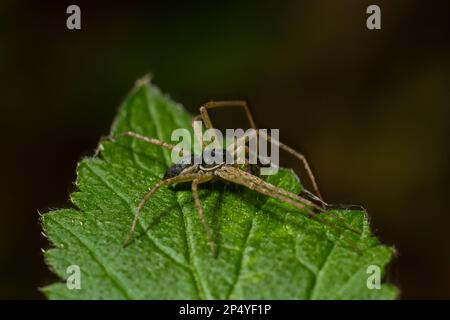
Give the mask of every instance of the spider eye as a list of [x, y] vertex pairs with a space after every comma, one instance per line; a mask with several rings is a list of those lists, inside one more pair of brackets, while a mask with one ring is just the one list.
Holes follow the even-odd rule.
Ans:
[[203, 152], [202, 163], [203, 166], [208, 168], [226, 163], [227, 159], [227, 151], [223, 149], [214, 149], [210, 150], [206, 150]]

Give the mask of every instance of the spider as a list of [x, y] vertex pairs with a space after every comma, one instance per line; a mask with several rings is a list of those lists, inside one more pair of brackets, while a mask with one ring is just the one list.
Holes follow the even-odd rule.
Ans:
[[[235, 142], [225, 149], [217, 148], [208, 153], [203, 151], [202, 156], [192, 154], [184, 157], [167, 169], [162, 179], [147, 192], [138, 205], [129, 231], [124, 242], [124, 246], [128, 245], [132, 238], [139, 218], [145, 205], [160, 188], [180, 183], [190, 182], [195, 205], [207, 236], [212, 255], [216, 256], [217, 246], [213, 239], [211, 230], [207, 223], [198, 190], [199, 185], [215, 180], [225, 181], [240, 185], [264, 195], [290, 204], [299, 209], [306, 211], [309, 216], [323, 223], [336, 229], [338, 227], [327, 220], [317, 215], [321, 213], [341, 221], [347, 228], [360, 236], [361, 231], [354, 228], [340, 217], [325, 209], [328, 205], [323, 201], [311, 169], [305, 157], [294, 149], [278, 141], [274, 141], [281, 149], [286, 151], [302, 162], [314, 189], [315, 195], [305, 189], [301, 190], [311, 199], [306, 198], [283, 189], [267, 182], [249, 170], [244, 170], [240, 164], [226, 164], [227, 155], [232, 155], [236, 153]], [[208, 129], [214, 128], [208, 110], [213, 108], [224, 107], [243, 107], [250, 125], [259, 137], [260, 133], [268, 141], [272, 141], [270, 135], [264, 134], [258, 130], [246, 101], [235, 100], [237, 101], [211, 101], [200, 107], [200, 114], [194, 117], [192, 121], [201, 120]], [[127, 131], [110, 138], [114, 140], [120, 137], [127, 136], [171, 150], [176, 149], [174, 145], [148, 136], [144, 136], [132, 131]], [[223, 160], [218, 164], [216, 155]], [[320, 205], [310, 199], [317, 200]]]

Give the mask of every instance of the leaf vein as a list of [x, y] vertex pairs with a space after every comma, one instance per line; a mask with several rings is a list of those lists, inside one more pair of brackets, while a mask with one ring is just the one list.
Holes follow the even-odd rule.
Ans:
[[[155, 239], [147, 232], [145, 232], [146, 236], [151, 240], [151, 242], [155, 247], [161, 254], [181, 267], [189, 269], [183, 262], [178, 260], [173, 254], [169, 253], [170, 248], [168, 248], [161, 244]], [[110, 184], [101, 174], [97, 173], [95, 169], [89, 166], [88, 165], [89, 170], [96, 176], [98, 177], [100, 181], [118, 196], [121, 200], [121, 201], [127, 205], [134, 216], [134, 209], [133, 205], [126, 200], [125, 196], [121, 194], [116, 190]], [[142, 221], [139, 221], [139, 224], [143, 230], [146, 230], [146, 226], [143, 225]]]
[[113, 276], [114, 272], [107, 269], [107, 264], [102, 262], [97, 256], [92, 248], [83, 241], [82, 241], [80, 237], [71, 230], [55, 219], [51, 219], [64, 230], [74, 237], [80, 244], [87, 249], [87, 251], [94, 261], [98, 264], [105, 274], [111, 281], [116, 288], [121, 292], [126, 299], [132, 299], [132, 296], [128, 293], [123, 284], [121, 284], [120, 280]]
[[189, 238], [188, 234], [186, 218], [181, 205], [177, 200], [181, 212], [183, 224], [184, 237], [186, 246], [188, 262], [190, 267], [189, 269], [191, 273], [191, 275], [194, 281], [193, 281], [199, 297], [202, 298], [202, 291], [204, 295], [204, 291], [202, 288], [201, 279], [197, 269], [193, 261], [191, 244], [191, 240]]
[[236, 276], [234, 281], [231, 285], [226, 299], [230, 299], [234, 291], [239, 280], [241, 275], [244, 258], [247, 250], [247, 244], [254, 227], [254, 219], [253, 217], [246, 233], [243, 244], [241, 251], [240, 249], [241, 254], [239, 259], [237, 268], [236, 272]]
[[317, 287], [322, 275], [323, 271], [325, 267], [328, 262], [331, 255], [334, 251], [337, 246], [337, 241], [335, 241], [334, 240], [333, 245], [328, 252], [325, 258], [323, 263], [321, 265], [318, 270], [315, 279], [314, 277], [314, 282], [312, 287], [310, 291], [309, 299], [314, 299], [314, 297], [316, 293]]

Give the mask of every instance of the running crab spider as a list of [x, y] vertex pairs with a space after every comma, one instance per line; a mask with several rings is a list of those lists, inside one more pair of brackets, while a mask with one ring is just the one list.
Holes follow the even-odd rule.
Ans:
[[[320, 205], [310, 200], [269, 183], [258, 176], [243, 170], [239, 164], [229, 164], [225, 162], [229, 155], [233, 156], [236, 151], [234, 143], [224, 149], [216, 148], [209, 152], [203, 152], [202, 156], [196, 155], [188, 155], [167, 169], [162, 179], [147, 192], [138, 205], [129, 231], [124, 242], [124, 246], [128, 245], [132, 238], [144, 206], [160, 188], [180, 183], [190, 182], [193, 198], [200, 218], [206, 233], [209, 245], [213, 256], [216, 256], [217, 250], [210, 227], [207, 223], [198, 190], [198, 185], [215, 180], [220, 180], [240, 185], [264, 195], [289, 204], [303, 211], [316, 220], [337, 230], [350, 230], [359, 236], [361, 232], [349, 224], [342, 218], [325, 209], [326, 203], [322, 201], [314, 176], [305, 157], [291, 148], [277, 141], [276, 144], [302, 161], [316, 192], [317, 197], [306, 191], [307, 195], [318, 201]], [[206, 103], [200, 109], [200, 114], [192, 120], [202, 120], [207, 128], [214, 128], [208, 113], [208, 109], [227, 106], [244, 108], [250, 125], [259, 134], [252, 116], [246, 103], [242, 101], [220, 101]], [[177, 147], [169, 143], [150, 137], [141, 135], [135, 132], [127, 131], [112, 137], [113, 140], [126, 136], [165, 148], [171, 151], [176, 150]], [[342, 222], [345, 228], [331, 223], [328, 219], [318, 216], [318, 212]], [[270, 141], [271, 137], [265, 134], [265, 139]], [[347, 241], [357, 250], [353, 242]], [[216, 162], [217, 158], [222, 158], [221, 162]]]

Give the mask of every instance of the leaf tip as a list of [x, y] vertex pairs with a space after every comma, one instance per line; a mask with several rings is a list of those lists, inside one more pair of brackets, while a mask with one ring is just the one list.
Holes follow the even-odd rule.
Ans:
[[151, 83], [152, 77], [153, 77], [151, 73], [148, 73], [142, 77], [135, 82], [135, 87], [147, 86]]

